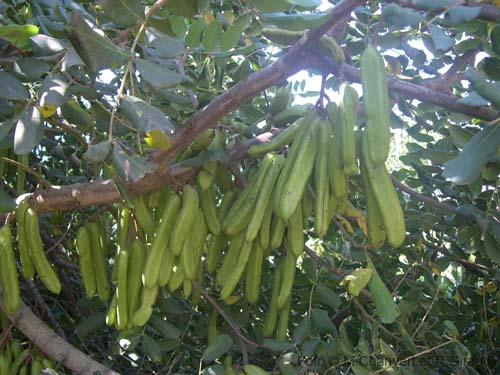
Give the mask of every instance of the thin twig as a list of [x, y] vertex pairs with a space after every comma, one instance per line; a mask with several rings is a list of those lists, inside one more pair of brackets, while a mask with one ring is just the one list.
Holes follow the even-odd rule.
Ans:
[[430, 353], [440, 348], [449, 344], [458, 341], [454, 339], [428, 349], [411, 356], [404, 358], [400, 360], [394, 365], [385, 366], [378, 370], [372, 373], [369, 374], [371, 375], [375, 375], [386, 371], [387, 369], [399, 366], [402, 362], [403, 363], [410, 361], [423, 355], [426, 354]]
[[[365, 319], [369, 321], [374, 322], [377, 320], [371, 316], [364, 308], [356, 297], [352, 296], [352, 300], [356, 307], [361, 313]], [[391, 337], [395, 340], [399, 342], [401, 339], [396, 335], [389, 330], [384, 326], [381, 324], [380, 326], [379, 324], [379, 329], [389, 336]]]
[[44, 188], [49, 189], [51, 188], [51, 184], [42, 176], [37, 172], [31, 169], [30, 167], [11, 159], [3, 156], [2, 157], [1, 155], [0, 160], [15, 166], [34, 176]]
[[247, 344], [253, 347], [260, 347], [260, 345], [249, 339], [244, 335], [242, 333], [238, 325], [234, 321], [224, 310], [208, 293], [202, 286], [195, 281], [192, 281], [193, 286], [199, 289], [202, 295], [216, 310], [226, 321], [232, 330], [236, 335], [236, 336], [242, 340]]
[[439, 284], [437, 288], [436, 287], [436, 292], [431, 303], [426, 312], [419, 325], [414, 332], [411, 337], [413, 339], [418, 332], [420, 328], [421, 328], [430, 312], [436, 300], [440, 290]]
[[444, 202], [440, 202], [432, 198], [419, 193], [406, 185], [397, 180], [395, 177], [391, 176], [392, 181], [395, 186], [401, 190], [407, 193], [418, 200], [422, 202], [430, 205], [434, 207], [454, 213], [457, 213], [457, 208]]
[[248, 364], [248, 351], [246, 345], [243, 340], [240, 336], [237, 336], [241, 353], [242, 355], [242, 363], [244, 364]]

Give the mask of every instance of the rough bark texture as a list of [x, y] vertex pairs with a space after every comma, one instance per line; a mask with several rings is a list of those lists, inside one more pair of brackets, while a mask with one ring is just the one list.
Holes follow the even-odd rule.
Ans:
[[[76, 375], [92, 375], [96, 372], [100, 372], [104, 375], [120, 375], [119, 373], [110, 369], [95, 361], [73, 346], [53, 331], [31, 311], [29, 307], [21, 301], [17, 312], [9, 318], [16, 327], [33, 342], [33, 344], [41, 350], [48, 356], [60, 363]], [[6, 313], [3, 304], [0, 299], [0, 308]], [[3, 294], [0, 288], [0, 297]]]

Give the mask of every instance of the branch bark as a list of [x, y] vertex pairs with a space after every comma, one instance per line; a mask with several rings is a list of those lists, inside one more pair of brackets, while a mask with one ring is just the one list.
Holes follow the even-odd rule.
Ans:
[[[428, 88], [408, 82], [404, 82], [398, 79], [391, 77], [387, 77], [389, 90], [393, 91], [408, 99], [415, 99], [420, 101], [438, 106], [451, 111], [464, 114], [468, 116], [488, 121], [492, 121], [496, 119], [500, 116], [499, 112], [488, 107], [477, 107], [459, 103], [459, 98]], [[347, 64], [336, 64], [329, 60], [321, 56], [316, 56], [315, 67], [325, 72], [328, 72], [337, 75], [340, 71], [349, 81], [361, 83], [361, 70], [355, 67]]]
[[[48, 356], [60, 363], [76, 375], [92, 375], [96, 372], [100, 372], [104, 375], [120, 375], [119, 373], [100, 364], [73, 346], [68, 342], [54, 332], [42, 321], [34, 314], [28, 306], [21, 301], [18, 311], [13, 316], [8, 316], [10, 321], [41, 350]], [[2, 302], [0, 300], [0, 308], [7, 315]], [[0, 288], [0, 298], [2, 293]]]
[[[334, 27], [336, 23], [360, 4], [360, 0], [344, 0], [333, 8], [330, 20], [317, 29], [307, 32], [285, 55], [269, 66], [251, 75], [246, 79], [225, 92], [195, 114], [183, 125], [182, 130], [175, 134], [172, 148], [164, 152], [157, 152], [152, 155], [152, 160], [160, 164], [160, 168], [142, 179], [131, 183], [127, 187], [127, 192], [131, 195], [152, 191], [175, 181], [184, 181], [195, 175], [197, 169], [177, 166], [166, 168], [170, 159], [204, 131], [212, 126], [233, 110], [263, 90], [281, 81], [287, 77], [306, 67], [315, 67], [327, 72], [337, 74], [340, 69], [346, 78], [355, 82], [360, 82], [360, 70], [348, 64], [337, 65], [326, 59], [306, 52], [308, 47], [323, 34]], [[111, 180], [97, 180], [88, 183], [63, 186], [55, 186], [45, 192], [35, 192], [31, 198], [32, 206], [40, 213], [73, 209], [117, 202], [121, 198], [118, 191]], [[405, 97], [436, 105], [446, 109], [480, 119], [490, 121], [499, 117], [499, 112], [486, 107], [474, 107], [458, 103], [458, 98], [427, 88], [395, 79], [389, 77], [388, 82], [390, 89]], [[233, 160], [239, 160], [245, 156], [245, 148], [240, 148], [232, 154]]]
[[[484, 4], [474, 1], [469, 0], [466, 5], [464, 1], [457, 1], [456, 4], [449, 4], [445, 7], [437, 7], [431, 11], [436, 12], [442, 12], [447, 10], [450, 6], [458, 5], [467, 6], [471, 8], [481, 7], [480, 14], [479, 12], [478, 18], [487, 21], [495, 21], [500, 19], [500, 8], [489, 4]], [[414, 0], [389, 0], [389, 2], [399, 3], [401, 6], [414, 9], [428, 11], [426, 8]]]
[[162, 168], [167, 164], [171, 157], [183, 149], [204, 131], [215, 124], [233, 110], [265, 89], [279, 83], [284, 79], [298, 72], [307, 66], [308, 58], [308, 51], [322, 35], [326, 33], [345, 15], [350, 13], [361, 4], [361, 0], [343, 0], [332, 9], [328, 20], [317, 28], [307, 31], [298, 42], [293, 45], [286, 54], [270, 65], [246, 78], [227, 91], [220, 95], [209, 104], [189, 118], [184, 124], [179, 132], [174, 135], [172, 148], [166, 151], [159, 151], [153, 155], [152, 160], [159, 163]]

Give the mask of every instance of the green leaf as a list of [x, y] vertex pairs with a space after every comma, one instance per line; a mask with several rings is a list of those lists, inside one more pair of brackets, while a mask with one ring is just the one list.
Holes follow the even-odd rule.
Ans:
[[36, 145], [43, 139], [42, 119], [41, 114], [37, 108], [30, 104], [24, 108], [18, 119], [14, 135], [14, 152], [19, 155], [31, 152]]
[[81, 127], [90, 129], [94, 122], [92, 115], [80, 106], [80, 105], [75, 99], [70, 99], [63, 104], [61, 108], [61, 113], [64, 118], [69, 123]]
[[338, 344], [341, 353], [346, 356], [351, 357], [354, 353], [353, 347], [346, 329], [345, 326], [344, 322], [342, 322], [339, 327], [339, 331], [340, 339]]
[[303, 342], [310, 334], [311, 325], [311, 321], [309, 317], [304, 317], [296, 327], [294, 328], [292, 336], [293, 338], [293, 342], [297, 345]]
[[315, 283], [318, 279], [318, 269], [317, 264], [314, 260], [309, 257], [303, 260], [302, 265], [302, 269], [310, 280]]
[[166, 4], [166, 8], [174, 15], [188, 17], [192, 17], [197, 14], [198, 10], [198, 0], [169, 0]]
[[458, 24], [465, 22], [471, 21], [477, 18], [481, 11], [481, 7], [475, 7], [459, 5], [449, 7], [448, 14], [450, 19], [453, 23]]
[[8, 135], [10, 131], [13, 127], [14, 126], [15, 118], [11, 118], [1, 122], [0, 123], [0, 143]]
[[86, 337], [100, 330], [105, 327], [106, 321], [106, 312], [102, 311], [95, 313], [82, 320], [76, 325], [75, 330], [76, 335], [82, 338]]
[[445, 331], [444, 334], [454, 339], [456, 339], [459, 337], [459, 333], [457, 328], [454, 323], [449, 320], [444, 320], [443, 323], [445, 327]]
[[314, 308], [311, 311], [311, 319], [312, 327], [316, 333], [317, 332], [321, 334], [326, 333], [332, 333], [336, 335], [337, 331], [326, 310]]
[[142, 7], [140, 0], [102, 0], [102, 6], [104, 11], [111, 19], [114, 23], [120, 26], [125, 27], [130, 27], [135, 25], [138, 21], [144, 17], [144, 10]]
[[154, 314], [149, 321], [153, 326], [156, 330], [160, 331], [165, 339], [179, 339], [182, 333], [182, 332], [178, 327], [171, 323], [163, 319], [159, 315]]
[[95, 73], [106, 68], [118, 68], [126, 64], [130, 57], [129, 53], [114, 45], [110, 40], [94, 31], [82, 18], [78, 12], [75, 11], [71, 13], [70, 20], [66, 27], [68, 38], [79, 55], [90, 69]]
[[372, 276], [372, 269], [368, 268], [361, 268], [357, 269], [349, 275], [348, 275], [341, 281], [340, 285], [347, 285], [348, 290], [350, 294], [354, 296], [358, 296], [362, 289], [367, 285], [370, 280]]
[[106, 140], [96, 144], [89, 145], [87, 151], [83, 155], [84, 159], [90, 162], [97, 163], [101, 162], [105, 160], [109, 154], [111, 147], [110, 143]]
[[[16, 209], [16, 204], [14, 200], [0, 187], [0, 213], [7, 213], [12, 211]], [[1, 164], [4, 161], [0, 161]]]
[[39, 95], [40, 105], [44, 106], [49, 105], [54, 105], [59, 106], [65, 103], [67, 99], [67, 92], [69, 85], [66, 80], [66, 77], [62, 75], [57, 75], [49, 74], [43, 81], [38, 94]]
[[65, 43], [58, 39], [53, 37], [41, 34], [39, 34], [30, 38], [29, 44], [31, 48], [36, 56], [51, 56], [63, 51], [65, 47]]
[[428, 28], [435, 48], [442, 51], [448, 51], [455, 43], [454, 38], [448, 36], [443, 29], [440, 28], [433, 24], [430, 24]]
[[316, 8], [322, 4], [321, 0], [285, 0], [290, 4], [296, 6], [300, 8], [312, 10]]
[[202, 357], [204, 362], [210, 362], [218, 358], [223, 355], [230, 350], [233, 344], [233, 341], [229, 335], [225, 334], [221, 334], [216, 337], [213, 343], [206, 347], [203, 353]]
[[191, 23], [189, 27], [188, 32], [186, 38], [186, 46], [190, 48], [194, 48], [199, 47], [204, 29], [205, 29], [205, 23], [202, 19], [198, 19]]
[[443, 8], [447, 8], [449, 5], [449, 0], [414, 0], [413, 2], [418, 9], [435, 10], [439, 10]]
[[491, 28], [490, 33], [490, 38], [491, 48], [494, 53], [499, 57], [500, 57], [500, 25], [496, 24]]
[[489, 234], [486, 234], [484, 238], [484, 247], [486, 255], [494, 262], [498, 264], [500, 264], [500, 247], [494, 237]]
[[385, 6], [382, 13], [385, 21], [399, 27], [414, 26], [425, 20], [425, 17], [420, 13], [414, 10], [408, 8], [404, 8], [394, 3], [390, 3]]
[[50, 66], [44, 62], [33, 58], [23, 58], [18, 60], [14, 63], [13, 70], [16, 75], [20, 78], [25, 81], [34, 81], [38, 79], [49, 71]]
[[149, 359], [156, 363], [160, 362], [162, 359], [162, 354], [160, 346], [158, 342], [151, 337], [145, 334], [144, 333], [142, 344], [142, 349], [145, 355], [146, 354], [149, 358]]
[[222, 52], [231, 50], [233, 48], [237, 45], [240, 39], [245, 28], [244, 26], [236, 25], [230, 25], [227, 29], [222, 35], [220, 41], [220, 49]]
[[272, 1], [266, 0], [250, 0], [250, 4], [251, 3], [258, 9], [262, 12], [267, 13], [269, 13], [285, 11], [289, 10], [291, 8], [291, 4], [286, 0], [276, 0]]
[[399, 309], [394, 300], [391, 294], [380, 277], [373, 263], [369, 259], [368, 265], [372, 270], [372, 275], [368, 285], [369, 290], [372, 296], [373, 301], [375, 305], [377, 315], [380, 319], [382, 323], [386, 324], [393, 323], [400, 314]]
[[395, 359], [396, 357], [396, 355], [394, 351], [384, 340], [380, 339], [380, 343], [381, 355], [386, 358], [390, 358]]
[[1, 86], [0, 94], [0, 98], [11, 100], [19, 100], [26, 99], [30, 98], [28, 90], [24, 86], [21, 81], [9, 73], [0, 70], [0, 88]]
[[334, 292], [329, 288], [325, 285], [321, 283], [318, 283], [315, 288], [315, 294], [316, 294], [319, 301], [323, 304], [325, 304], [335, 309], [339, 307], [342, 303], [340, 298], [339, 295]]
[[220, 42], [220, 38], [222, 31], [221, 24], [215, 20], [205, 27], [202, 39], [202, 44], [205, 51], [212, 51], [217, 48]]
[[83, 60], [78, 54], [74, 48], [70, 46], [67, 50], [64, 56], [62, 65], [61, 66], [63, 72], [67, 71], [70, 68], [74, 66], [85, 66], [85, 62]]
[[113, 164], [117, 170], [119, 177], [126, 182], [138, 180], [143, 177], [146, 173], [150, 173], [156, 170], [158, 166], [153, 163], [148, 161], [147, 158], [137, 155], [130, 156], [123, 150], [119, 144], [115, 143], [113, 146], [112, 158]]
[[423, 159], [427, 159], [431, 161], [433, 165], [440, 165], [454, 158], [459, 154], [455, 153], [441, 150], [423, 149], [425, 150], [421, 150], [421, 155], [419, 156]]
[[473, 70], [470, 70], [466, 72], [465, 78], [469, 80], [472, 84], [472, 88], [479, 94], [490, 101], [495, 108], [500, 108], [500, 82], [495, 82], [491, 83], [485, 80], [483, 77]]
[[156, 50], [157, 56], [161, 58], [170, 59], [175, 58], [184, 54], [185, 52], [184, 44], [179, 40], [169, 36], [153, 28], [148, 28], [146, 32], [146, 38], [147, 46]]
[[500, 125], [494, 125], [492, 126], [487, 126], [481, 131], [475, 134], [471, 139], [464, 147], [457, 158], [444, 163], [444, 169], [443, 176], [450, 179], [454, 184], [463, 185], [471, 183], [479, 177], [481, 169], [485, 166], [489, 159], [498, 152], [498, 148], [500, 144]]
[[269, 22], [277, 26], [282, 29], [294, 31], [303, 31], [306, 29], [312, 29], [318, 27], [329, 19], [329, 13], [302, 13], [296, 14], [274, 13], [270, 13], [265, 15], [265, 19]]
[[157, 89], [162, 89], [171, 88], [176, 86], [181, 83], [182, 79], [181, 75], [174, 71], [153, 62], [142, 59], [138, 59], [136, 63], [136, 68], [141, 74], [141, 78], [146, 82], [153, 87]]
[[367, 366], [362, 366], [357, 364], [353, 364], [351, 367], [351, 368], [355, 375], [370, 375], [372, 372], [371, 368]]
[[449, 131], [454, 145], [459, 148], [463, 148], [470, 140], [474, 135], [470, 130], [464, 128], [464, 127], [456, 125], [451, 125]]
[[165, 34], [155, 29], [149, 28], [146, 32], [146, 39], [148, 47], [154, 48], [158, 56], [165, 59], [172, 59], [182, 55], [185, 51], [184, 44], [179, 40]]
[[470, 91], [467, 96], [462, 98], [458, 100], [458, 102], [466, 105], [475, 106], [484, 106], [489, 104], [489, 101], [485, 99], [477, 93], [474, 91]]
[[293, 350], [294, 349], [294, 345], [292, 343], [275, 339], [274, 339], [267, 338], [263, 340], [262, 344], [265, 348], [275, 352], [280, 352]]
[[125, 96], [122, 101], [120, 107], [123, 113], [130, 121], [135, 128], [141, 132], [147, 132], [156, 129], [163, 131], [167, 135], [173, 133], [174, 127], [161, 110], [147, 103], [138, 97], [132, 96]]
[[485, 73], [488, 77], [489, 79], [493, 80], [500, 81], [500, 58], [486, 57], [481, 61], [481, 62], [480, 66]]
[[188, 167], [200, 167], [210, 161], [219, 161], [225, 164], [229, 163], [231, 161], [231, 157], [229, 153], [226, 149], [216, 149], [214, 150], [210, 150], [203, 153], [195, 157], [190, 158], [178, 163], [179, 167], [180, 165]]

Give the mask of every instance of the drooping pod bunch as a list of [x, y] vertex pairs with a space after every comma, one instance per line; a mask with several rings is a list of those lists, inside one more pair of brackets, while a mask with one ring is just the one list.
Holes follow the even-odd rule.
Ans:
[[24, 348], [18, 339], [14, 338], [7, 345], [3, 346], [0, 352], [0, 374], [11, 375], [17, 374], [24, 375], [30, 374], [34, 375], [43, 373], [41, 371], [48, 372], [52, 369], [56, 368], [56, 364], [51, 359], [44, 357], [42, 353], [37, 349], [31, 348]]

